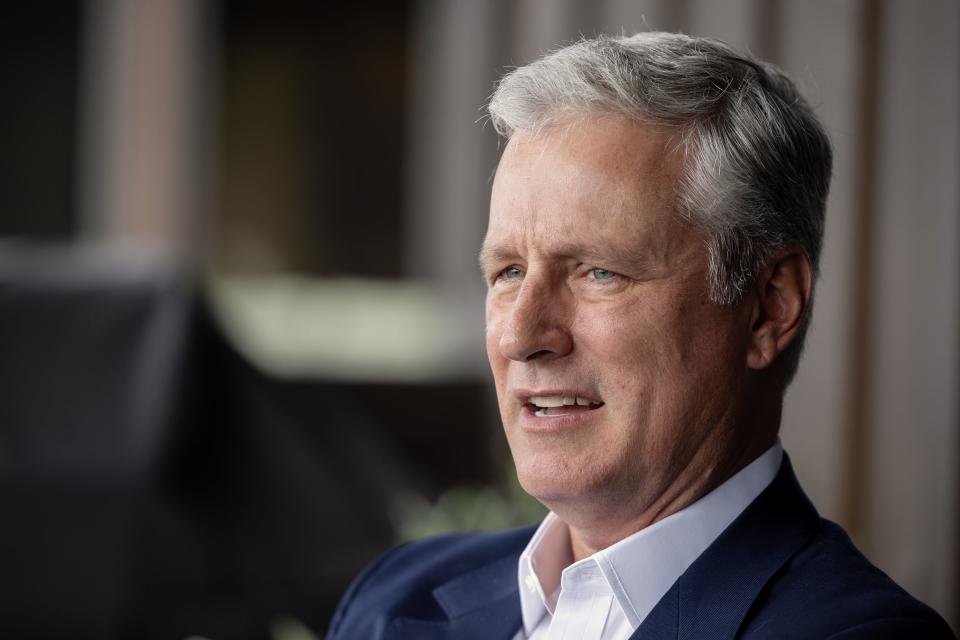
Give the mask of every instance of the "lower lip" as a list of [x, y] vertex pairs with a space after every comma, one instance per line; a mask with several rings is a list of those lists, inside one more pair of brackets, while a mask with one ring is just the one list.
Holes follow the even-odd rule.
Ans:
[[583, 426], [596, 419], [598, 415], [605, 408], [602, 406], [588, 410], [575, 410], [565, 415], [539, 416], [535, 414], [536, 409], [529, 405], [524, 405], [521, 410], [520, 423], [522, 429], [527, 432], [538, 433], [556, 433]]

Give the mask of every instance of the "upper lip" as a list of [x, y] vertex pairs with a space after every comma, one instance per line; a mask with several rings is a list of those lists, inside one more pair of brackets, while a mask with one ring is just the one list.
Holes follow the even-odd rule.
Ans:
[[514, 394], [523, 404], [530, 404], [532, 398], [541, 397], [554, 396], [571, 397], [589, 401], [595, 404], [602, 405], [603, 401], [595, 394], [581, 390], [569, 389], [539, 389], [535, 390], [527, 389], [517, 389]]

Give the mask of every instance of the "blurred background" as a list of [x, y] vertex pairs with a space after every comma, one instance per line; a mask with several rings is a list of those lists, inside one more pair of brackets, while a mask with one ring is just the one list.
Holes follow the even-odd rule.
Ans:
[[824, 515], [845, 525], [867, 556], [959, 628], [960, 280], [960, 6], [953, 0], [643, 0], [373, 0], [351, 3], [246, 0], [38, 0], [9, 4], [0, 27], [5, 90], [0, 106], [0, 390], [0, 636], [47, 638], [321, 638], [337, 600], [361, 565], [399, 540], [429, 533], [535, 522], [543, 512], [515, 487], [483, 355], [483, 286], [475, 266], [499, 144], [481, 109], [499, 73], [580, 35], [669, 29], [716, 37], [778, 63], [795, 77], [833, 135], [836, 163], [816, 312], [804, 362], [787, 398], [783, 438], [803, 484]]

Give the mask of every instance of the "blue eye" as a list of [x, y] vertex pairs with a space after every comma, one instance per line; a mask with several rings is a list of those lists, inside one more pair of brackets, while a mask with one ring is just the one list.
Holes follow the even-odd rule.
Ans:
[[519, 267], [515, 266], [510, 266], [502, 271], [501, 274], [505, 279], [516, 279], [522, 277], [523, 271]]
[[591, 269], [590, 273], [595, 280], [608, 280], [613, 278], [617, 275], [613, 272], [605, 269], [599, 268]]

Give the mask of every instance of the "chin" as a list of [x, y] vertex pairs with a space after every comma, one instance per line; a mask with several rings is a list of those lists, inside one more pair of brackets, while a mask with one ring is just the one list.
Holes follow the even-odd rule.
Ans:
[[576, 500], [595, 493], [595, 488], [603, 483], [588, 474], [584, 467], [571, 465], [569, 458], [557, 459], [552, 456], [538, 456], [535, 460], [527, 459], [516, 463], [518, 481], [524, 491], [552, 510], [552, 505]]

